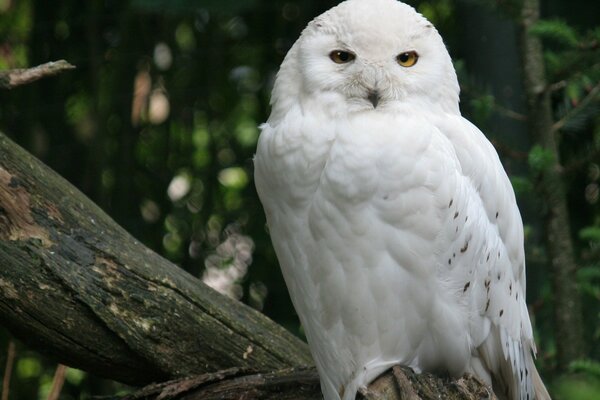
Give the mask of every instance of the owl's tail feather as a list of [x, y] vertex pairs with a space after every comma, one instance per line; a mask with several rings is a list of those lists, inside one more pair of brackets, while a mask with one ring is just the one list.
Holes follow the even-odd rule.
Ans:
[[538, 372], [535, 367], [531, 369], [533, 373], [532, 375], [532, 379], [535, 392], [535, 400], [552, 400]]

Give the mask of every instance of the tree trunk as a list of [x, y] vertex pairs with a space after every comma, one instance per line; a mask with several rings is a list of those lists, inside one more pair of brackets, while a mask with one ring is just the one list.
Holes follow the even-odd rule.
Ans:
[[[108, 378], [135, 385], [142, 385], [176, 378], [180, 380], [149, 386], [127, 399], [319, 399], [321, 395], [317, 377], [306, 345], [259, 312], [217, 293], [198, 280], [143, 246], [118, 226], [86, 197], [28, 153], [0, 133], [0, 323], [33, 348], [47, 354], [57, 361]], [[416, 375], [408, 368], [396, 368], [376, 380], [363, 395], [367, 399], [464, 399], [495, 398], [490, 390], [473, 377], [450, 380], [427, 374]]]
[[584, 355], [584, 344], [582, 324], [581, 302], [576, 280], [576, 264], [571, 237], [567, 202], [557, 141], [554, 130], [550, 95], [546, 81], [542, 45], [539, 39], [528, 32], [539, 19], [539, 0], [523, 0], [520, 37], [523, 66], [524, 87], [527, 96], [529, 129], [532, 142], [538, 144], [551, 155], [551, 164], [540, 173], [535, 190], [545, 203], [544, 218], [547, 253], [550, 261], [554, 291], [554, 313], [555, 338], [558, 367], [563, 370], [574, 360]]
[[198, 280], [143, 246], [118, 226], [86, 197], [0, 133], [0, 321], [23, 341], [64, 363], [124, 382], [139, 384], [236, 367], [265, 371], [312, 364], [306, 345], [260, 313], [213, 291]]

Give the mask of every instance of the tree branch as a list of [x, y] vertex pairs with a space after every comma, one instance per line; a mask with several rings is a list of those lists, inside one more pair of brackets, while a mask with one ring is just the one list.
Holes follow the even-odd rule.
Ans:
[[[291, 368], [270, 373], [260, 374], [250, 374], [239, 369], [233, 369], [148, 386], [132, 394], [126, 396], [120, 400], [236, 400], [240, 399], [249, 400], [316, 400], [321, 398], [318, 375], [314, 368]], [[367, 389], [362, 389], [356, 400], [436, 400], [440, 399], [453, 400], [497, 400], [496, 396], [483, 384], [471, 375], [453, 380], [426, 373], [417, 374], [408, 367], [395, 367], [378, 377]]]
[[12, 89], [19, 86], [31, 83], [40, 79], [56, 75], [67, 70], [75, 69], [76, 67], [64, 60], [57, 60], [59, 61], [49, 62], [35, 67], [24, 69], [13, 69], [5, 71], [0, 71], [0, 89]]
[[553, 132], [557, 131], [563, 128], [565, 124], [584, 108], [590, 103], [595, 100], [600, 93], [600, 83], [594, 86], [581, 101], [578, 105], [570, 110], [558, 121], [553, 124], [552, 129]]
[[0, 266], [0, 322], [20, 339], [64, 364], [90, 371], [98, 375], [133, 384], [142, 384], [235, 367], [264, 371], [311, 364], [311, 357], [305, 344], [257, 311], [219, 294], [194, 277], [152, 252], [130, 236], [86, 197], [32, 156], [0, 134]]

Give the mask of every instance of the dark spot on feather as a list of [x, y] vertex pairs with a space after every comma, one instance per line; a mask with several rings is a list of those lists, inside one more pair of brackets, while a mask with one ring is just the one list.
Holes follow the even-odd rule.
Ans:
[[498, 218], [499, 214], [499, 212], [496, 212], [496, 216], [495, 214], [496, 220]]
[[466, 251], [468, 248], [469, 242], [467, 242], [469, 241], [465, 242], [464, 246], [460, 249], [461, 254], [462, 253], [466, 252]]
[[509, 284], [509, 295], [512, 295], [512, 280]]
[[451, 199], [448, 205], [448, 209], [449, 208], [451, 207], [453, 203], [453, 199]]
[[502, 308], [499, 313], [499, 316], [502, 317], [502, 316], [504, 312], [504, 311]]
[[490, 300], [488, 297], [486, 304], [485, 311], [483, 312], [487, 312], [489, 308], [490, 304]]
[[528, 376], [528, 369], [526, 368], [525, 372], [526, 370], [526, 376]]
[[467, 222], [468, 218], [468, 216], [465, 217], [465, 222]]
[[501, 254], [500, 255], [500, 251], [498, 251], [498, 258], [500, 258]]
[[486, 261], [489, 261], [490, 255], [490, 253], [488, 253], [487, 256]]
[[497, 279], [500, 280], [501, 278], [501, 273], [498, 273], [497, 275]]
[[459, 213], [457, 210], [454, 215], [454, 219], [456, 219], [458, 217]]
[[449, 257], [448, 262], [448, 264], [451, 265], [451, 260]]
[[387, 194], [383, 196], [383, 199], [386, 200], [389, 198], [389, 194], [388, 196]]
[[458, 232], [458, 227], [457, 225], [455, 232]]
[[516, 300], [518, 300], [519, 295], [517, 291], [516, 296]]
[[457, 257], [456, 256], [455, 252], [454, 254], [453, 252], [453, 258]]
[[466, 292], [466, 291], [469, 287], [470, 286], [470, 282], [468, 282], [464, 285], [463, 292], [463, 293]]

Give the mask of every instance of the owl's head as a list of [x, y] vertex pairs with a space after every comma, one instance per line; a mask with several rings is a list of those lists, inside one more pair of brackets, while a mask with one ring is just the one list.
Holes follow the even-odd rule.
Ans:
[[411, 7], [395, 0], [347, 0], [311, 21], [287, 55], [278, 74], [272, 96], [273, 113], [281, 114], [295, 102], [311, 99], [352, 112], [392, 110], [404, 105], [420, 105], [430, 109], [438, 107], [445, 112], [458, 112], [459, 87], [451, 59], [439, 34], [433, 25]]

